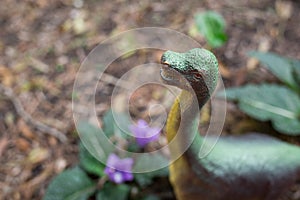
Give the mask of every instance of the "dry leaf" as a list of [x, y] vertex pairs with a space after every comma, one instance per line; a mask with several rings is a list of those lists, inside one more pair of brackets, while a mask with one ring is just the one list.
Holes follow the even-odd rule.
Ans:
[[8, 67], [2, 66], [0, 66], [0, 79], [1, 83], [8, 87], [12, 86], [12, 85], [14, 81], [14, 77], [11, 71]]
[[22, 138], [18, 138], [17, 140], [16, 138], [15, 145], [20, 151], [25, 151], [25, 152], [29, 150], [30, 146], [30, 144], [26, 139]]
[[293, 8], [292, 2], [291, 1], [287, 1], [277, 0], [275, 4], [275, 8], [278, 15], [281, 19], [286, 20], [290, 18], [292, 14]]
[[258, 67], [259, 61], [255, 58], [249, 58], [247, 61], [246, 67], [247, 65], [247, 70], [250, 70], [251, 71]]
[[49, 158], [50, 154], [48, 150], [45, 148], [36, 148], [34, 149], [29, 153], [28, 160], [31, 164], [36, 164], [41, 162], [44, 161]]
[[116, 95], [114, 100], [113, 103], [113, 109], [114, 107], [116, 111], [121, 112], [126, 110], [126, 105], [127, 107], [126, 100], [127, 100], [125, 94], [120, 94]]
[[25, 138], [30, 139], [34, 139], [35, 137], [35, 136], [32, 132], [30, 127], [23, 121], [25, 120], [20, 119], [17, 124], [18, 127], [21, 133]]
[[221, 62], [219, 62], [219, 70], [222, 76], [222, 77], [226, 78], [230, 78], [231, 77], [231, 73], [229, 69], [225, 67], [225, 65]]
[[271, 46], [271, 39], [268, 37], [263, 37], [260, 41], [259, 43], [258, 50], [264, 52], [268, 52], [270, 50]]
[[56, 138], [51, 136], [51, 137], [48, 138], [48, 142], [50, 146], [56, 146], [58, 142]]

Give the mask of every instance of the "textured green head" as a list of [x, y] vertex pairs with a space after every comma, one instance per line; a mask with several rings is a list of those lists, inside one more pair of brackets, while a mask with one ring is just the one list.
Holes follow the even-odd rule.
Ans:
[[174, 85], [182, 89], [186, 89], [191, 88], [186, 86], [186, 81], [181, 80], [184, 78], [190, 84], [197, 95], [206, 95], [209, 97], [214, 90], [217, 84], [218, 76], [218, 63], [216, 58], [213, 53], [205, 49], [196, 48], [183, 53], [179, 53], [171, 51], [167, 51], [162, 55], [161, 59], [161, 63], [166, 65], [162, 67], [161, 74], [162, 77], [165, 82], [171, 85]]

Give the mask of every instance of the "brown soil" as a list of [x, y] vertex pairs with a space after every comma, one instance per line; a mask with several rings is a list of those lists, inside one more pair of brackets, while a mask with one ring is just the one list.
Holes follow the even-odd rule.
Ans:
[[[288, 57], [300, 59], [300, 5], [299, 1], [261, 0], [236, 1], [228, 0], [221, 1], [199, 0], [175, 1], [128, 1], [122, 0], [112, 1], [50, 0], [28, 0], [24, 1], [10, 0], [2, 0], [0, 4], [0, 82], [4, 89], [0, 87], [0, 199], [41, 199], [51, 179], [65, 169], [78, 163], [78, 140], [72, 116], [72, 91], [76, 73], [80, 66], [81, 62], [92, 49], [100, 42], [113, 35], [133, 28], [155, 26], [174, 29], [188, 35], [194, 24], [194, 15], [198, 12], [209, 10], [215, 10], [225, 18], [227, 25], [226, 32], [228, 36], [228, 41], [223, 47], [213, 50], [219, 60], [221, 70], [226, 86], [235, 86], [251, 82], [274, 81], [274, 77], [246, 55], [248, 51], [255, 50], [272, 51]], [[252, 121], [230, 104], [229, 115], [224, 128], [225, 132], [236, 131], [248, 131], [260, 125]], [[36, 126], [29, 123], [17, 110], [14, 99], [20, 102], [26, 113], [30, 114], [32, 118], [60, 131], [68, 138], [65, 145], [55, 137], [40, 131]], [[160, 53], [141, 51], [126, 59], [125, 65], [130, 67], [153, 60], [159, 60]], [[99, 116], [109, 108], [110, 93], [113, 85], [106, 83], [107, 90], [97, 97]], [[157, 88], [151, 87], [146, 91], [141, 90], [142, 102], [137, 102], [138, 109], [133, 116], [138, 117], [138, 111], [144, 111], [146, 104], [150, 102]], [[118, 68], [107, 72], [114, 77], [119, 77], [121, 72]], [[193, 37], [206, 47], [205, 40], [198, 34]], [[14, 92], [13, 96], [5, 95], [5, 89], [10, 89]], [[154, 193], [160, 188], [154, 187], [149, 189]], [[164, 194], [171, 194], [171, 188], [167, 188]], [[117, 60], [112, 66], [116, 66], [122, 62]], [[238, 119], [245, 124], [237, 123]]]

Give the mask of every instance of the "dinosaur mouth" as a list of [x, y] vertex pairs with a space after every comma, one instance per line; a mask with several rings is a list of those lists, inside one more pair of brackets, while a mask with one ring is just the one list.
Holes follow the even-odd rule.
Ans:
[[171, 85], [175, 85], [176, 87], [180, 81], [180, 76], [181, 78], [179, 71], [178, 73], [175, 69], [171, 68], [169, 64], [165, 62], [161, 63], [163, 64], [161, 68], [160, 74], [164, 82]]

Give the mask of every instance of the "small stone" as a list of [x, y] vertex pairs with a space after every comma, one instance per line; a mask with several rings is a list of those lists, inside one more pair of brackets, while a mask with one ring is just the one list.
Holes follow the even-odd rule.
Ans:
[[62, 158], [58, 158], [55, 162], [55, 167], [54, 165], [55, 171], [56, 173], [60, 173], [61, 172], [65, 169], [67, 165], [67, 161], [66, 160]]

